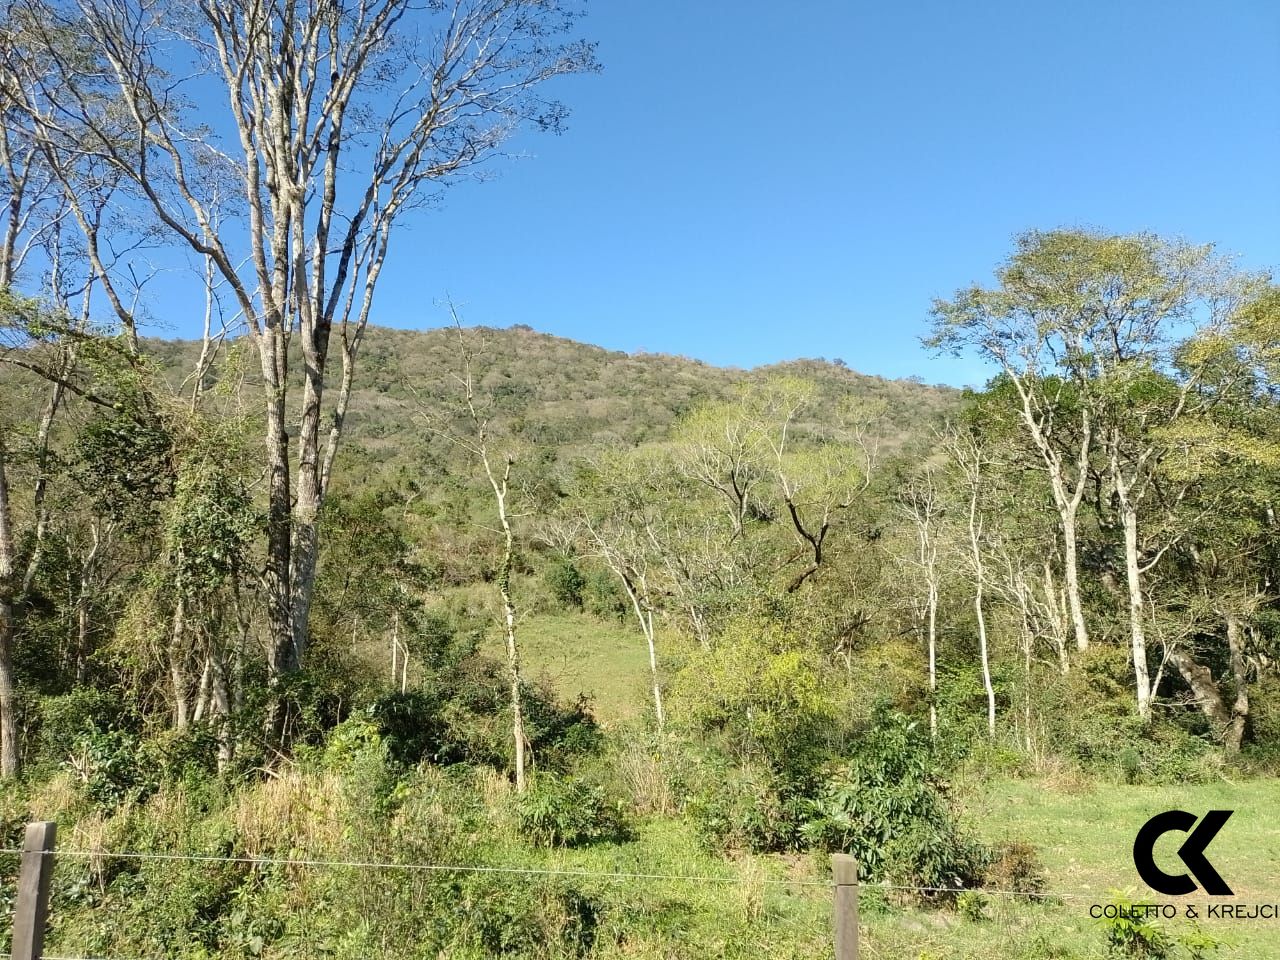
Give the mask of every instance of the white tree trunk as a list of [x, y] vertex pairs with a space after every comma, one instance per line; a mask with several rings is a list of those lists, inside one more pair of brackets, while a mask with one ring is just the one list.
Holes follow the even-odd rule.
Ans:
[[932, 571], [929, 575], [928, 594], [928, 662], [930, 701], [929, 706], [931, 738], [936, 739], [938, 731], [937, 708], [937, 623], [938, 589]]
[[1228, 754], [1236, 754], [1240, 750], [1250, 709], [1247, 667], [1240, 618], [1232, 614], [1227, 617], [1226, 625], [1230, 662], [1235, 690], [1235, 695], [1231, 715], [1231, 721], [1224, 738], [1224, 746]]
[[1144, 603], [1139, 556], [1136, 510], [1132, 506], [1122, 504], [1122, 523], [1124, 534], [1125, 568], [1129, 599], [1128, 608], [1130, 627], [1132, 656], [1135, 674], [1135, 686], [1138, 714], [1145, 721], [1151, 718], [1153, 694], [1147, 660], [1147, 651], [1144, 621]]
[[974, 605], [977, 622], [984, 687], [987, 699], [987, 722], [989, 735], [994, 738], [996, 730], [996, 701], [991, 674], [986, 623], [983, 605], [984, 587], [980, 574], [975, 589]]
[[1077, 503], [1068, 503], [1059, 506], [1063, 542], [1064, 574], [1068, 607], [1073, 628], [1077, 649], [1082, 651], [1088, 648], [1089, 643], [1079, 584], [1079, 570], [1077, 540]]
[[13, 651], [15, 630], [13, 597], [14, 563], [14, 543], [4, 446], [0, 440], [0, 775], [6, 779], [16, 777], [19, 771], [19, 760], [17, 726], [16, 686], [14, 676]]

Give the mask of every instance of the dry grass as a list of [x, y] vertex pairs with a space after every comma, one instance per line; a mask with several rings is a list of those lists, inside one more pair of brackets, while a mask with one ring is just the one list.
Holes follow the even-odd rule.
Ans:
[[678, 805], [671, 789], [669, 773], [666, 762], [651, 744], [635, 738], [627, 738], [613, 758], [614, 772], [635, 809], [640, 815], [673, 815]]
[[295, 770], [288, 770], [238, 794], [232, 802], [228, 814], [243, 854], [252, 857], [268, 855], [279, 850], [300, 851], [308, 855], [328, 854], [343, 848], [345, 803], [341, 778], [333, 774], [305, 775]]

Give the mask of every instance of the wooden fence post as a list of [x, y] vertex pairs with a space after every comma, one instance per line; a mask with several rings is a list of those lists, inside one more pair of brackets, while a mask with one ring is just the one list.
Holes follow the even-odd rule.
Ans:
[[34, 822], [27, 825], [21, 859], [17, 897], [12, 930], [12, 960], [38, 960], [42, 958], [55, 846], [56, 826], [55, 822]]
[[851, 856], [844, 854], [835, 854], [832, 858], [834, 891], [835, 960], [858, 960], [859, 951], [858, 896], [858, 868], [856, 860]]

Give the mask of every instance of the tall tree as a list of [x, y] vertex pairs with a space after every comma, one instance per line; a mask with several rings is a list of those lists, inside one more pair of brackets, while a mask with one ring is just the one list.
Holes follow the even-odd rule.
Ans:
[[526, 755], [528, 744], [524, 719], [524, 685], [518, 636], [518, 614], [512, 581], [516, 554], [516, 537], [513, 521], [519, 519], [513, 505], [512, 472], [517, 462], [517, 448], [510, 438], [496, 438], [493, 426], [493, 398], [482, 396], [477, 381], [477, 360], [481, 350], [462, 326], [452, 303], [450, 309], [457, 337], [458, 368], [454, 376], [460, 395], [453, 416], [445, 416], [420, 399], [421, 412], [430, 428], [468, 454], [479, 468], [492, 495], [493, 510], [501, 540], [501, 556], [495, 578], [501, 609], [500, 616], [507, 659], [515, 779], [517, 791], [522, 793], [526, 787]]
[[[1142, 577], [1168, 547], [1142, 541], [1137, 519], [1162, 453], [1161, 428], [1186, 413], [1188, 401], [1195, 396], [1195, 375], [1176, 366], [1175, 344], [1198, 326], [1219, 326], [1258, 284], [1259, 278], [1237, 273], [1209, 247], [1164, 240], [1151, 235], [1112, 236], [1083, 230], [1060, 230], [1020, 235], [1013, 255], [997, 272], [997, 288], [973, 287], [934, 305], [934, 331], [928, 342], [936, 347], [972, 351], [997, 365], [1016, 392], [1021, 419], [1043, 465], [1060, 519], [1068, 600], [1078, 648], [1089, 643], [1079, 579], [1078, 516], [1099, 455], [1104, 461], [1103, 473], [1123, 536], [1130, 636], [1138, 713], [1149, 719], [1153, 690], [1148, 668]], [[1163, 381], [1173, 385], [1173, 397], [1154, 401], [1152, 386]]]
[[[545, 80], [595, 68], [590, 44], [559, 39], [574, 28], [575, 13], [557, 0], [457, 0], [419, 5], [407, 0], [309, 0], [281, 5], [247, 0], [181, 2], [171, 0], [16, 0], [27, 26], [23, 44], [6, 52], [14, 73], [25, 78], [18, 104], [51, 151], [75, 142], [79, 156], [94, 156], [118, 174], [175, 241], [210, 261], [236, 301], [261, 362], [268, 485], [266, 590], [271, 637], [269, 668], [274, 682], [298, 668], [305, 655], [318, 545], [318, 520], [344, 427], [358, 355], [396, 223], [437, 185], [477, 168], [525, 124], [558, 131], [566, 111], [541, 93]], [[81, 76], [59, 40], [69, 32], [76, 34], [105, 69], [91, 80]], [[325, 405], [332, 347], [341, 356], [335, 397]], [[230, 229], [220, 219], [219, 206], [245, 218]], [[302, 381], [297, 405], [286, 402], [296, 378]], [[278, 736], [284, 719], [277, 708], [271, 722]]]
[[987, 541], [988, 520], [984, 494], [991, 484], [992, 460], [981, 437], [970, 431], [952, 426], [941, 436], [942, 444], [959, 476], [967, 547], [967, 558], [973, 581], [973, 603], [979, 643], [979, 654], [984, 689], [987, 700], [987, 723], [989, 736], [994, 737], [996, 729], [996, 699], [992, 678], [986, 610], [988, 588], [987, 555], [989, 548]]
[[926, 645], [930, 730], [931, 736], [936, 739], [938, 732], [937, 702], [938, 680], [938, 615], [941, 596], [942, 572], [940, 563], [941, 547], [941, 525], [944, 515], [944, 507], [934, 471], [927, 467], [916, 476], [909, 479], [899, 492], [898, 509], [911, 528], [913, 547], [905, 550], [900, 560], [907, 568], [915, 571], [923, 588], [922, 593], [916, 594], [917, 628]]

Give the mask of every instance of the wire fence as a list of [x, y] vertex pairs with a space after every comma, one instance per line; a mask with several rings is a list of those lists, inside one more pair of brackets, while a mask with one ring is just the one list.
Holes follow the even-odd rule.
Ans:
[[[832, 880], [724, 875], [589, 870], [468, 864], [433, 864], [392, 861], [243, 856], [222, 856], [209, 854], [69, 849], [60, 849], [44, 854], [59, 858], [139, 860], [237, 864], [258, 867], [344, 868], [419, 872], [502, 874], [518, 876], [540, 876], [619, 881], [657, 881], [738, 884], [751, 883], [775, 886], [831, 888]], [[859, 879], [859, 888], [898, 892], [953, 896], [963, 893], [1032, 899], [1096, 901], [1107, 893], [1099, 890], [1055, 890], [1015, 889], [974, 886], [913, 885]], [[1215, 899], [1206, 895], [1201, 898], [1186, 896], [1177, 899], [1180, 904], [1213, 903]], [[21, 856], [23, 851], [17, 848], [0, 848], [0, 856]]]
[[[730, 885], [805, 891], [815, 895], [818, 889], [833, 890], [834, 881], [806, 876], [786, 877], [733, 874], [664, 872], [640, 870], [595, 870], [572, 868], [463, 863], [427, 863], [371, 859], [329, 859], [295, 856], [243, 856], [187, 852], [92, 849], [63, 849], [40, 851], [0, 847], [0, 857], [43, 857], [99, 863], [112, 860], [142, 862], [239, 865], [252, 868], [282, 868], [316, 870], [352, 870], [425, 874], [476, 874], [532, 878], [557, 878], [608, 883]], [[1060, 903], [1069, 901], [1096, 904], [1109, 901], [1112, 893], [1085, 889], [1044, 890], [902, 884], [885, 881], [858, 882], [854, 896], [911, 895], [924, 898], [955, 897], [964, 894], [1010, 902]], [[804, 918], [761, 910], [760, 923], [782, 927], [801, 938], [830, 938], [832, 922], [831, 903], [826, 898], [826, 926], [816, 925], [818, 897], [814, 895], [805, 903]], [[87, 944], [82, 952], [64, 947], [58, 952], [36, 954], [42, 960], [157, 960], [165, 954], [138, 957], [99, 953]], [[1179, 897], [1181, 907], [1213, 903], [1213, 898]], [[995, 909], [988, 909], [989, 916], [1008, 916]], [[837, 898], [834, 924], [839, 925], [839, 902]], [[301, 918], [305, 927], [310, 918]], [[863, 956], [876, 956], [870, 950]]]

